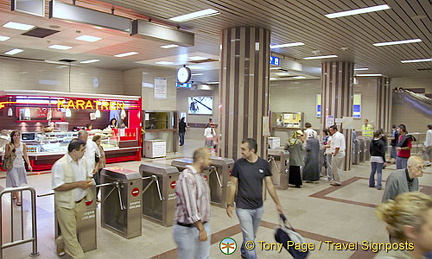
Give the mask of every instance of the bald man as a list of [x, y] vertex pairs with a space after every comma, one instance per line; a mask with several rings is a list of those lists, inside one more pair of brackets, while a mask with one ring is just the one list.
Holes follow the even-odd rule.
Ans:
[[422, 158], [418, 156], [411, 156], [408, 160], [406, 169], [402, 169], [396, 170], [390, 174], [387, 179], [384, 194], [382, 199], [383, 203], [390, 199], [394, 199], [398, 195], [402, 193], [408, 192], [419, 191], [419, 186], [418, 177], [422, 177], [424, 168], [424, 162]]

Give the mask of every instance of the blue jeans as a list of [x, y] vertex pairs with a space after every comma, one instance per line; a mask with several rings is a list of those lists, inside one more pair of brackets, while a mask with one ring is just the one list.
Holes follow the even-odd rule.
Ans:
[[208, 222], [204, 224], [204, 227], [208, 237], [207, 241], [199, 242], [199, 230], [195, 227], [186, 227], [175, 224], [173, 227], [173, 234], [174, 240], [177, 244], [178, 258], [183, 259], [188, 259], [209, 258], [210, 256], [210, 238], [211, 240], [210, 223]]
[[255, 249], [251, 250], [245, 249], [245, 241], [254, 241], [257, 233], [257, 231], [264, 213], [264, 209], [265, 208], [261, 207], [256, 209], [248, 209], [236, 208], [237, 216], [240, 222], [241, 227], [243, 236], [243, 240], [241, 248], [241, 255], [249, 259], [253, 259], [257, 258]]
[[185, 132], [179, 132], [180, 144], [180, 146], [184, 145], [184, 140]]
[[371, 162], [371, 168], [372, 168], [369, 181], [369, 187], [375, 187], [375, 173], [377, 173], [377, 178], [378, 176], [376, 188], [380, 189], [382, 188], [382, 175], [383, 163]]
[[396, 159], [397, 157], [397, 155], [396, 146], [391, 146], [391, 152], [390, 157]]
[[399, 157], [399, 155], [396, 159], [396, 169], [405, 169], [407, 168], [407, 164], [408, 158]]

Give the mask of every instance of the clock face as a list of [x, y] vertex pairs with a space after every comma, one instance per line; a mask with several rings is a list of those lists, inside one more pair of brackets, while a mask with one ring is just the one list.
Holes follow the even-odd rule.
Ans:
[[185, 83], [189, 81], [191, 77], [191, 70], [187, 67], [181, 67], [177, 72], [177, 81], [180, 83]]

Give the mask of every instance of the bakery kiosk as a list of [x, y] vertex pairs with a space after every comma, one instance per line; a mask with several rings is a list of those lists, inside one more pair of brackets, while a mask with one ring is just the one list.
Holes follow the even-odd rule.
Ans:
[[[9, 133], [13, 130], [20, 130], [22, 141], [27, 144], [30, 163], [34, 170], [38, 171], [51, 169], [53, 163], [67, 152], [67, 146], [71, 139], [76, 138], [79, 130], [89, 124], [93, 125], [88, 129], [90, 140], [96, 133], [102, 136], [101, 144], [105, 151], [107, 163], [127, 161], [140, 161], [142, 150], [142, 128], [141, 124], [142, 112], [141, 97], [135, 96], [111, 95], [94, 94], [20, 90], [5, 90], [0, 92], [0, 110], [1, 130], [0, 137], [1, 141], [0, 152], [1, 158], [4, 151], [4, 144], [9, 137]], [[114, 127], [109, 126], [110, 122], [114, 118], [116, 122]]]

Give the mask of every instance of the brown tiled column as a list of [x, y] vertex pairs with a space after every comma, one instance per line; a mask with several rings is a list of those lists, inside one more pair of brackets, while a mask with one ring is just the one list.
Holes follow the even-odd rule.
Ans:
[[267, 139], [263, 135], [263, 116], [268, 116], [269, 98], [269, 69], [270, 47], [270, 31], [266, 29], [251, 27], [235, 27], [222, 30], [221, 66], [220, 73], [219, 100], [220, 116], [219, 120], [221, 125], [220, 130], [222, 136], [218, 146], [220, 156], [235, 159], [242, 157], [240, 148], [242, 140], [249, 137], [256, 139], [258, 143], [258, 155], [265, 158], [267, 154]]
[[[326, 122], [327, 115], [333, 115], [335, 119], [345, 117], [352, 117], [353, 85], [353, 73], [354, 63], [342, 61], [334, 61], [330, 62], [322, 62], [322, 110], [321, 123], [325, 128]], [[346, 153], [344, 165], [344, 170], [350, 170], [351, 166], [351, 157], [352, 129], [343, 129], [339, 124], [338, 126], [339, 131], [345, 135], [346, 143]]]
[[389, 133], [391, 129], [390, 127], [391, 121], [390, 122], [391, 116], [391, 93], [390, 78], [386, 77], [377, 77], [377, 93], [376, 122], [376, 130], [382, 128], [387, 133]]

